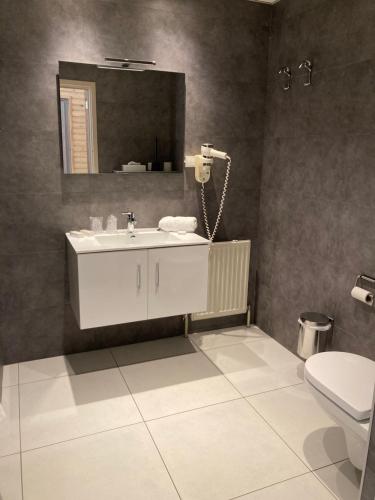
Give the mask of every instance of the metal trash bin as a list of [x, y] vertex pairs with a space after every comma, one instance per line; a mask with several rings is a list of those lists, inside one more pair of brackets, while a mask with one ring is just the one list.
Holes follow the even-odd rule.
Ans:
[[299, 333], [297, 353], [301, 358], [306, 359], [319, 352], [325, 351], [332, 341], [333, 323], [333, 319], [323, 314], [314, 312], [303, 312], [298, 319], [299, 326]]

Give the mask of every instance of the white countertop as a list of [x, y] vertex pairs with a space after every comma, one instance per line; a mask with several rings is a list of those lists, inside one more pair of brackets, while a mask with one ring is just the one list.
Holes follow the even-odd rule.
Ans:
[[92, 236], [78, 237], [66, 232], [66, 236], [74, 251], [78, 254], [126, 250], [183, 246], [202, 245], [209, 245], [210, 241], [194, 233], [169, 233], [152, 228], [135, 229], [133, 235], [126, 230], [120, 230], [110, 233], [105, 232], [95, 234]]

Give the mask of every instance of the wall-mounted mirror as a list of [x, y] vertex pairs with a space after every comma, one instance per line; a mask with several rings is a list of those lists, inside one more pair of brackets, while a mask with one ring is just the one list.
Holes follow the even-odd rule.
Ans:
[[60, 62], [58, 76], [62, 165], [65, 174], [79, 174], [149, 172], [182, 172], [184, 157], [185, 99], [185, 74], [150, 70], [118, 69], [94, 65], [68, 62]]

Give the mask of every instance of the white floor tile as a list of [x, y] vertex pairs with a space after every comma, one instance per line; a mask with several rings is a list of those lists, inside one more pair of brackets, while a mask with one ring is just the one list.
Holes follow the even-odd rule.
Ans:
[[16, 454], [1, 458], [0, 459], [0, 500], [22, 500], [22, 487], [21, 478], [20, 455]]
[[307, 468], [256, 413], [245, 400], [241, 399], [152, 421], [147, 424], [152, 434], [182, 498], [193, 500], [207, 499], [212, 500], [229, 499], [289, 478], [307, 472]]
[[347, 451], [343, 432], [323, 409], [317, 403], [305, 385], [305, 383], [297, 386], [278, 390], [248, 398], [250, 402], [265, 419], [288, 444], [304, 461], [312, 469], [316, 469], [347, 458]]
[[68, 377], [63, 377], [20, 385], [21, 411], [21, 426], [22, 448], [24, 450], [59, 442], [77, 437], [126, 425], [141, 421], [140, 415], [118, 369], [112, 369]]
[[361, 473], [348, 461], [344, 461], [315, 471], [315, 474], [326, 487], [340, 500], [356, 500], [359, 498], [359, 494], [361, 478]]
[[335, 500], [335, 498], [315, 477], [312, 473], [310, 473], [286, 481], [249, 494], [241, 497], [237, 500]]
[[2, 389], [2, 397], [0, 407], [0, 457], [20, 452], [19, 420], [19, 407], [18, 386], [13, 386]]
[[155, 446], [143, 423], [125, 428], [94, 435], [32, 451], [23, 454], [23, 470], [24, 500], [92, 500], [96, 499], [115, 500], [171, 500], [179, 498]]
[[[7, 365], [6, 365], [2, 367], [2, 387], [7, 387], [15, 385], [19, 384], [18, 383], [18, 363]], [[0, 371], [1, 373], [1, 369], [0, 367]]]
[[19, 380], [21, 384], [63, 376], [86, 373], [101, 370], [108, 369], [116, 367], [116, 363], [109, 349], [103, 350], [99, 350], [73, 354], [64, 356], [59, 356], [20, 363], [19, 368]]
[[249, 328], [243, 327], [238, 327], [215, 330], [215, 331], [196, 333], [189, 336], [198, 347], [203, 350], [246, 342], [254, 340], [268, 339], [270, 337], [257, 327], [253, 325]]
[[119, 366], [124, 366], [176, 356], [188, 354], [196, 352], [197, 349], [191, 341], [182, 336], [176, 336], [163, 339], [145, 342], [123, 346], [112, 349], [112, 353], [116, 360]]
[[208, 359], [200, 351], [196, 353], [122, 367], [121, 370], [143, 416], [147, 420], [201, 407], [220, 402], [231, 400], [241, 396]]
[[222, 347], [205, 351], [207, 355], [241, 393], [242, 395], [247, 396], [271, 390], [296, 384], [303, 382], [303, 362], [272, 339], [242, 343], [230, 346]]

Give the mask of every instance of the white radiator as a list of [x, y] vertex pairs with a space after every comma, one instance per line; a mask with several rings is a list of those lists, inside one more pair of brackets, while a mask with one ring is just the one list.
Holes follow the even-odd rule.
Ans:
[[210, 247], [209, 260], [208, 299], [208, 308], [206, 312], [194, 313], [190, 316], [193, 321], [239, 314], [247, 312], [248, 306], [248, 292], [249, 270], [251, 241], [247, 240], [242, 241], [232, 241], [228, 242], [212, 243]]

